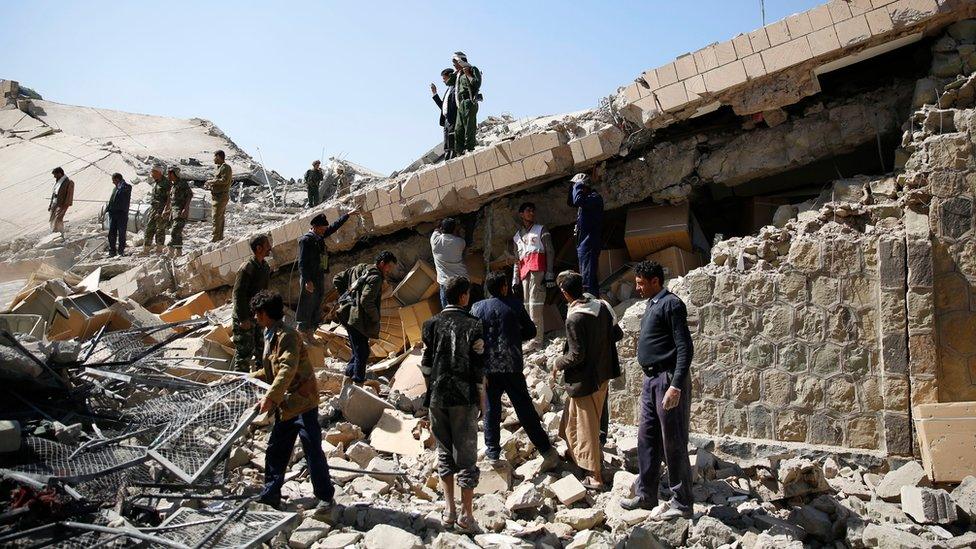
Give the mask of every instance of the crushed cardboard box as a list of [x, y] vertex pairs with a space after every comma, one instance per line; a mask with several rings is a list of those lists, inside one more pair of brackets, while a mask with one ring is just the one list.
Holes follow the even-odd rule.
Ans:
[[413, 305], [406, 306], [399, 308], [399, 316], [401, 320], [404, 333], [406, 338], [411, 344], [416, 345], [421, 343], [421, 332], [423, 324], [426, 320], [439, 313], [441, 309], [439, 297], [434, 296]]
[[412, 305], [422, 301], [436, 294], [439, 288], [434, 267], [425, 261], [419, 259], [414, 266], [393, 291], [393, 295], [400, 304], [404, 306]]
[[631, 259], [640, 260], [651, 254], [671, 246], [677, 246], [688, 251], [692, 251], [691, 215], [688, 203], [677, 205], [668, 205], [633, 208], [628, 211], [624, 239]]

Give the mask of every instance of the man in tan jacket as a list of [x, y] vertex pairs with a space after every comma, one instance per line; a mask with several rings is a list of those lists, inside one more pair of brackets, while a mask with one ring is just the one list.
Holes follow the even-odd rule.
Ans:
[[57, 233], [64, 233], [64, 217], [67, 210], [73, 203], [74, 182], [66, 176], [64, 171], [61, 167], [57, 167], [52, 172], [55, 182], [49, 203], [50, 221], [52, 232]]
[[267, 445], [265, 467], [265, 485], [258, 501], [276, 508], [280, 506], [281, 492], [296, 437], [300, 437], [315, 496], [320, 499], [316, 512], [326, 511], [331, 508], [335, 491], [321, 443], [321, 429], [318, 419], [319, 396], [316, 379], [302, 337], [297, 331], [283, 323], [284, 309], [282, 298], [276, 291], [262, 290], [251, 299], [250, 306], [256, 321], [264, 329], [265, 349], [262, 367], [251, 375], [270, 384], [268, 391], [258, 404], [260, 411], [274, 414], [275, 422]]
[[229, 201], [232, 182], [232, 171], [230, 167], [225, 161], [225, 154], [223, 150], [217, 150], [214, 154], [214, 162], [217, 167], [214, 177], [206, 182], [205, 186], [211, 190], [212, 198], [212, 217], [213, 225], [212, 242], [218, 242], [224, 238], [224, 224], [226, 208]]

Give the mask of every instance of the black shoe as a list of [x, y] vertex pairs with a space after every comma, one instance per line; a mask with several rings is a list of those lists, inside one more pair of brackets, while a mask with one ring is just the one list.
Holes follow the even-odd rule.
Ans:
[[110, 252], [109, 250], [108, 255], [109, 258], [114, 257], [119, 254], [116, 254], [116, 252], [112, 251], [111, 251]]
[[335, 502], [334, 498], [329, 500], [320, 500], [314, 509], [314, 513], [312, 514], [319, 515], [331, 513], [331, 512], [335, 506]]
[[620, 507], [626, 510], [633, 510], [638, 509], [651, 510], [656, 506], [656, 502], [649, 501], [638, 496], [637, 497], [621, 499], [619, 502]]
[[256, 503], [264, 504], [276, 510], [281, 510], [281, 499], [262, 498], [257, 498]]

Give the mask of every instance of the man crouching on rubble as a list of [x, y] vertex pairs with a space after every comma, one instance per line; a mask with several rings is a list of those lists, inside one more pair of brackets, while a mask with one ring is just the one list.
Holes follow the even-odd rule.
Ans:
[[265, 485], [258, 501], [276, 508], [280, 506], [281, 490], [294, 445], [296, 436], [301, 440], [315, 496], [321, 500], [315, 509], [316, 513], [331, 510], [335, 491], [321, 443], [321, 430], [318, 420], [319, 395], [315, 375], [302, 339], [298, 332], [282, 323], [284, 309], [281, 296], [275, 291], [263, 290], [254, 296], [250, 304], [257, 322], [264, 330], [266, 350], [263, 361], [263, 368], [251, 375], [272, 385], [259, 403], [260, 412], [274, 412], [275, 421], [267, 446], [265, 466]]

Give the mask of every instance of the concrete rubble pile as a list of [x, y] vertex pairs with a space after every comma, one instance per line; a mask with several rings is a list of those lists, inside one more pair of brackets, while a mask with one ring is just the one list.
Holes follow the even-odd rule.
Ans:
[[[328, 159], [327, 179], [346, 171], [346, 190], [316, 208], [299, 208], [305, 188], [251, 164], [250, 184], [235, 187], [224, 242], [210, 243], [205, 222], [187, 226], [187, 254], [178, 258], [101, 258], [102, 229], [92, 211], [73, 221], [70, 235], [10, 240], [0, 244], [0, 378], [6, 381], [0, 436], [0, 505], [8, 511], [0, 544], [20, 543], [31, 527], [51, 543], [82, 534], [94, 545], [112, 535], [153, 544], [192, 546], [223, 538], [227, 544], [330, 548], [353, 547], [976, 547], [976, 209], [976, 3], [953, 0], [837, 0], [692, 53], [643, 74], [591, 111], [521, 120], [499, 115], [481, 122], [475, 152], [443, 163], [438, 147], [387, 177], [337, 157]], [[624, 374], [610, 384], [611, 427], [604, 453], [605, 492], [586, 490], [569, 460], [548, 473], [506, 400], [502, 421], [503, 462], [490, 465], [480, 438], [475, 534], [445, 529], [421, 372], [421, 325], [441, 309], [428, 240], [435, 221], [456, 216], [468, 235], [467, 267], [473, 283], [513, 262], [509, 246], [519, 203], [531, 200], [553, 236], [557, 269], [575, 268], [574, 209], [566, 204], [566, 176], [586, 170], [605, 200], [607, 222], [599, 269], [602, 294], [614, 307], [626, 337], [618, 345]], [[281, 512], [248, 501], [262, 481], [269, 420], [253, 411], [263, 387], [227, 370], [234, 355], [229, 284], [250, 253], [248, 237], [267, 232], [274, 246], [272, 285], [295, 307], [297, 240], [318, 212], [332, 220], [350, 210], [354, 218], [328, 240], [332, 273], [372, 258], [379, 249], [395, 249], [401, 269], [384, 286], [380, 337], [371, 341], [370, 377], [363, 386], [349, 385], [342, 374], [350, 353], [344, 327], [330, 320], [337, 293], [326, 295], [325, 322], [306, 342], [322, 397], [318, 412], [339, 505], [320, 516], [300, 448], [293, 456]], [[687, 304], [694, 345], [690, 452], [695, 473], [693, 518], [654, 522], [646, 510], [623, 511], [619, 500], [633, 495], [637, 471], [637, 405], [643, 375], [634, 350], [646, 301], [636, 299], [632, 265], [647, 258], [665, 266], [669, 288]], [[565, 458], [558, 430], [566, 392], [551, 380], [548, 361], [562, 353], [565, 306], [553, 293], [545, 309], [548, 346], [526, 357], [526, 380], [545, 429]], [[66, 108], [5, 86], [8, 108], [0, 111], [0, 151], [69, 133]], [[153, 159], [131, 153], [129, 137], [98, 144], [141, 175]], [[199, 123], [241, 162], [251, 161], [210, 124]], [[209, 167], [187, 159], [183, 177], [205, 178]]]

